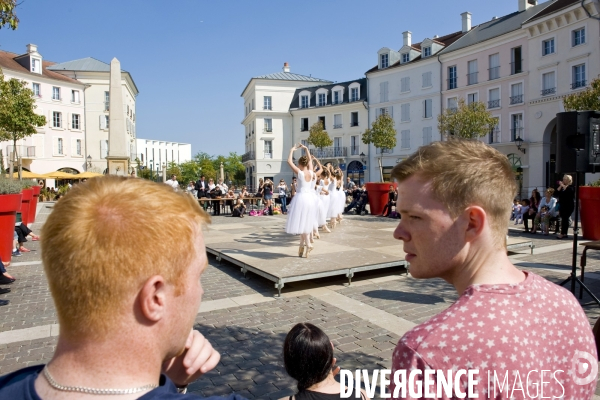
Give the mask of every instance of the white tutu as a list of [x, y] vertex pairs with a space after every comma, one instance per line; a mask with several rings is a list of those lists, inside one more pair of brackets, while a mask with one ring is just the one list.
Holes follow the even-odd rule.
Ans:
[[321, 194], [321, 190], [324, 185], [324, 181], [321, 179], [319, 188], [317, 192], [319, 195], [319, 203], [318, 222], [318, 226], [326, 225], [327, 221], [327, 212], [329, 208], [330, 200], [330, 195]]
[[[313, 232], [314, 228], [317, 223], [317, 215], [318, 211], [317, 204], [317, 197], [313, 188], [314, 182], [312, 179], [308, 182], [305, 181], [303, 170], [298, 173], [298, 188], [293, 200], [288, 210], [287, 219], [285, 227], [286, 233], [293, 234], [307, 234]], [[313, 177], [312, 172], [308, 171]]]
[[330, 199], [326, 218], [328, 219], [332, 218], [337, 217], [338, 214], [337, 209], [337, 203], [338, 201], [336, 197], [337, 195], [336, 185], [336, 181], [335, 178], [331, 178], [330, 183], [328, 186], [327, 190], [329, 191]]

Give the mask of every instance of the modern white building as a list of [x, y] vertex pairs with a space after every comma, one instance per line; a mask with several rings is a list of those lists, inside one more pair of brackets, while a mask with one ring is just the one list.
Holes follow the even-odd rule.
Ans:
[[[54, 63], [43, 59], [35, 44], [28, 44], [26, 53], [20, 55], [0, 50], [0, 63], [5, 79], [13, 78], [25, 81], [34, 94], [36, 107], [35, 112], [46, 117], [46, 125], [37, 129], [37, 133], [17, 142], [17, 152], [22, 161], [22, 165], [25, 170], [41, 174], [59, 170], [67, 172], [81, 172], [85, 170], [86, 123], [85, 106], [85, 85], [79, 81], [50, 70]], [[9, 169], [9, 157], [13, 149], [13, 142], [1, 142], [0, 149], [3, 153], [2, 170]]]
[[244, 117], [241, 123], [245, 128], [245, 154], [241, 157], [246, 169], [246, 184], [255, 189], [260, 178], [267, 178], [276, 181], [282, 178], [289, 182], [293, 174], [287, 163], [288, 153], [293, 144], [293, 118], [290, 112], [290, 105], [297, 89], [322, 84], [328, 84], [333, 82], [313, 77], [291, 73], [289, 65], [285, 63], [282, 72], [252, 77], [240, 96], [244, 99]]
[[162, 169], [163, 164], [167, 165], [171, 162], [180, 163], [186, 162], [192, 160], [192, 155], [191, 144], [148, 139], [144, 139], [136, 138], [136, 144], [137, 152], [132, 157], [133, 166], [136, 167], [136, 159], [140, 161], [140, 165], [154, 169]]
[[[136, 148], [136, 98], [139, 92], [130, 73], [122, 70], [122, 84], [123, 110], [110, 110], [109, 104], [110, 96], [110, 65], [90, 57], [53, 65], [48, 69], [70, 78], [75, 79], [85, 85], [85, 104], [86, 124], [85, 128], [87, 139], [84, 151], [88, 169], [98, 172], [105, 172], [107, 166], [109, 122], [109, 113], [122, 112], [126, 123], [126, 132], [129, 145], [128, 154], [133, 161], [137, 153]], [[130, 165], [130, 169], [135, 166]]]

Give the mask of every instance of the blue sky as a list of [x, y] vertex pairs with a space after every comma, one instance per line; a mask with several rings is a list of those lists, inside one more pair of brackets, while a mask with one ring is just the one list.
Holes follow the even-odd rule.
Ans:
[[21, 22], [17, 31], [0, 29], [0, 49], [22, 54], [27, 43], [35, 43], [45, 60], [62, 62], [91, 56], [108, 63], [114, 56], [120, 60], [123, 68], [131, 73], [140, 91], [137, 101], [137, 137], [191, 143], [193, 155], [202, 150], [210, 154], [244, 153], [243, 103], [240, 94], [251, 77], [281, 71], [284, 62], [289, 62], [293, 72], [335, 81], [344, 81], [363, 77], [365, 71], [377, 63], [376, 52], [383, 47], [399, 49], [402, 45], [402, 31], [411, 30], [414, 43], [437, 34], [441, 36], [461, 29], [461, 12], [470, 11], [476, 24], [517, 11], [518, 0], [491, 1], [471, 0], [371, 0], [367, 1], [349, 0], [294, 1], [182, 0], [173, 1], [138, 0], [26, 0], [17, 8]]

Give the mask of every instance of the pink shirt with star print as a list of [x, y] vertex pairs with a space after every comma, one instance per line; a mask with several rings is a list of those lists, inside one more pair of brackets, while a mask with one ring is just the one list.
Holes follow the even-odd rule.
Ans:
[[[523, 283], [510, 285], [471, 285], [456, 302], [446, 310], [408, 332], [400, 339], [393, 353], [392, 372], [406, 370], [407, 380], [411, 370], [436, 370], [432, 377], [435, 382], [440, 370], [447, 377], [449, 371], [470, 370], [480, 370], [473, 383], [477, 398], [484, 399], [500, 399], [558, 398], [583, 400], [593, 398], [596, 384], [598, 360], [594, 338], [587, 318], [574, 296], [567, 290], [533, 273], [525, 272], [526, 278]], [[464, 374], [460, 379], [459, 394], [465, 392], [468, 382]], [[445, 396], [437, 397], [438, 386], [434, 384], [428, 388], [430, 392], [436, 394], [435, 398], [454, 398]], [[422, 398], [410, 395], [408, 388], [404, 397], [400, 391], [394, 398]], [[416, 375], [418, 381], [424, 384], [423, 375]], [[389, 389], [394, 393], [395, 386], [393, 378]], [[418, 386], [416, 382], [414, 388], [416, 394]]]

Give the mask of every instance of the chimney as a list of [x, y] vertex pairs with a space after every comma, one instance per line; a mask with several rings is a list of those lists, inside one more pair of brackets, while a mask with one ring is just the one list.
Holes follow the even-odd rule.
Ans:
[[37, 45], [33, 44], [29, 44], [25, 47], [27, 47], [27, 53], [29, 54], [38, 52], [37, 51]]
[[286, 62], [284, 63], [283, 72], [289, 73], [290, 71], [290, 70], [288, 62]]
[[526, 10], [529, 8], [537, 5], [537, 0], [519, 0], [518, 3], [519, 8], [518, 11], [521, 12]]
[[410, 31], [406, 31], [404, 32], [403, 33], [403, 46], [411, 46], [412, 44], [412, 34]]
[[472, 14], [469, 12], [465, 12], [461, 14], [462, 18], [462, 32], [465, 33], [469, 32], [471, 29], [471, 18]]

